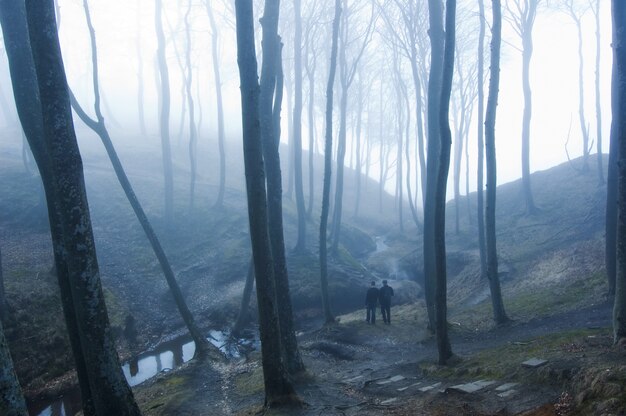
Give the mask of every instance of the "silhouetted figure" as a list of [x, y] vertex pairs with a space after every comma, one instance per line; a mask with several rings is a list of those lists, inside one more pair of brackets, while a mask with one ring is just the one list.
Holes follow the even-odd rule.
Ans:
[[376, 283], [372, 281], [371, 286], [367, 291], [366, 295], [365, 304], [367, 312], [366, 315], [366, 321], [371, 324], [375, 324], [376, 316], [376, 307], [378, 302], [379, 296], [379, 289], [375, 287]]
[[387, 284], [387, 280], [383, 280], [383, 284], [382, 288], [378, 291], [379, 293], [379, 301], [381, 309], [381, 313], [385, 324], [390, 324], [390, 315], [391, 297], [394, 296], [394, 292], [392, 288]]

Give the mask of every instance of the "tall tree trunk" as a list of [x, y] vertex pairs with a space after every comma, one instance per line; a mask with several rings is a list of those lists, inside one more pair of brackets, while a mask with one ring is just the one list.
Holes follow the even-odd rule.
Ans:
[[617, 236], [617, 268], [613, 317], [614, 340], [616, 344], [626, 338], [626, 42], [626, 4], [622, 1], [612, 0], [613, 28], [613, 59], [614, 73], [612, 90], [614, 109], [612, 126], [615, 130], [615, 138], [618, 145], [618, 213]]
[[278, 34], [279, 0], [266, 0], [264, 14], [261, 20], [263, 32], [262, 44], [263, 48], [263, 60], [261, 72], [259, 111], [264, 164], [266, 169], [269, 235], [274, 269], [274, 276], [281, 341], [285, 354], [285, 362], [289, 373], [293, 374], [305, 370], [299, 352], [293, 324], [293, 317], [286, 260], [283, 227], [282, 202], [282, 177], [280, 165], [279, 147], [280, 139], [278, 132], [280, 124], [279, 118], [281, 101], [279, 100], [273, 106], [273, 99], [276, 88], [276, 77], [280, 76], [280, 91], [276, 91], [276, 97], [282, 97], [282, 75], [281, 44]]
[[337, 256], [341, 232], [344, 180], [344, 168], [346, 148], [347, 112], [348, 90], [348, 85], [343, 74], [347, 71], [345, 59], [345, 43], [344, 43], [340, 57], [341, 88], [340, 107], [340, 123], [338, 137], [336, 167], [335, 195], [333, 210], [333, 218], [331, 228], [332, 242], [330, 252]]
[[190, 210], [193, 210], [195, 199], [195, 186], [197, 174], [197, 134], [194, 110], [194, 103], [192, 89], [192, 80], [193, 70], [191, 60], [191, 26], [189, 20], [189, 16], [191, 12], [192, 6], [191, 0], [189, 0], [187, 10], [184, 17], [185, 27], [186, 50], [185, 55], [185, 67], [186, 71], [185, 82], [185, 87], [187, 102], [189, 117], [189, 152], [191, 173], [190, 182], [190, 203], [189, 201]]
[[306, 250], [306, 213], [304, 197], [303, 184], [302, 153], [302, 96], [303, 82], [302, 59], [302, 29], [301, 0], [294, 0], [295, 26], [294, 49], [294, 91], [293, 129], [294, 157], [295, 189], [298, 220], [298, 233], [297, 242], [294, 250], [297, 252], [302, 252]]
[[237, 51], [241, 90], [244, 159], [245, 165], [246, 188], [248, 200], [248, 212], [257, 291], [257, 300], [259, 312], [259, 325], [262, 348], [261, 352], [265, 391], [265, 404], [270, 407], [297, 401], [294, 389], [289, 380], [281, 356], [281, 345], [280, 328], [276, 308], [276, 297], [272, 256], [268, 228], [267, 198], [265, 190], [265, 177], [261, 136], [260, 109], [260, 89], [258, 81], [254, 34], [253, 6], [251, 0], [235, 0], [236, 15]]
[[572, 17], [576, 24], [578, 33], [578, 48], [579, 66], [578, 70], [579, 80], [579, 119], [582, 137], [583, 139], [583, 171], [589, 171], [589, 164], [588, 160], [591, 149], [589, 145], [589, 131], [585, 117], [584, 104], [584, 70], [583, 43], [582, 24], [580, 18], [574, 14], [572, 9]]
[[315, 146], [315, 119], [314, 115], [315, 109], [315, 60], [311, 68], [309, 68], [308, 57], [305, 60], [305, 64], [307, 70], [309, 85], [308, 119], [308, 132], [309, 138], [308, 161], [308, 166], [309, 170], [308, 174], [309, 188], [309, 197], [307, 209], [307, 218], [312, 218], [315, 190], [314, 148]]
[[157, 38], [157, 57], [160, 81], [160, 113], [159, 117], [164, 177], [164, 183], [165, 207], [164, 216], [167, 224], [171, 226], [173, 219], [173, 171], [169, 128], [170, 108], [170, 98], [169, 75], [166, 56], [166, 45], [162, 22], [162, 0], [155, 0], [155, 26]]
[[425, 286], [425, 293], [430, 330], [435, 331], [435, 296], [437, 269], [436, 261], [435, 236], [436, 189], [438, 168], [440, 157], [441, 140], [440, 135], [439, 110], [440, 106], [444, 44], [443, 13], [441, 0], [429, 0], [429, 33], [431, 44], [431, 59], [430, 74], [428, 84], [428, 135], [427, 158], [427, 181], [424, 211], [424, 241], [423, 245]]
[[55, 267], [60, 290], [64, 316], [77, 371], [83, 407], [83, 413], [87, 416], [92, 416], [96, 414], [94, 409], [85, 360], [83, 353], [70, 285], [70, 280], [65, 251], [62, 242], [63, 238], [57, 194], [53, 184], [51, 172], [51, 161], [47, 155], [37, 80], [29, 41], [24, 2], [14, 2], [1, 0], [0, 5], [0, 16], [17, 110], [25, 135], [28, 140], [44, 186], [54, 253]]
[[538, 0], [531, 0], [528, 4], [525, 18], [520, 16], [522, 28], [522, 80], [524, 99], [524, 103], [522, 127], [522, 182], [527, 214], [532, 215], [536, 213], [537, 209], [535, 205], [531, 187], [530, 166], [530, 126], [532, 114], [532, 94], [530, 84], [530, 64], [533, 52], [533, 44], [532, 33]]
[[426, 159], [424, 151], [424, 130], [422, 116], [423, 116], [422, 103], [422, 92], [418, 66], [417, 65], [417, 52], [414, 45], [412, 45], [412, 53], [413, 59], [411, 59], [411, 66], [416, 105], [415, 108], [417, 132], [417, 146], [419, 162], [419, 168], [421, 183], [420, 181], [422, 192], [422, 203], [424, 204], [426, 185]]
[[143, 67], [143, 61], [141, 51], [141, 4], [140, 0], [136, 0], [137, 11], [136, 28], [137, 32], [136, 43], [136, 52], [138, 63], [137, 75], [138, 87], [138, 105], [139, 125], [141, 134], [144, 139], [147, 135], [145, 120], [144, 103], [144, 87], [143, 78], [144, 74]]
[[484, 167], [484, 132], [483, 128], [484, 124], [484, 54], [485, 24], [484, 1], [478, 0], [479, 8], [479, 18], [480, 22], [477, 71], [477, 86], [478, 90], [477, 99], [478, 112], [477, 117], [477, 145], [478, 149], [477, 164], [477, 221], [481, 277], [486, 278], [487, 272], [485, 232], [484, 215], [483, 177]]
[[600, 80], [601, 41], [600, 28], [600, 0], [596, 0], [595, 4], [591, 3], [595, 19], [596, 33], [596, 48], [595, 71], [595, 89], [596, 127], [596, 139], [597, 161], [597, 165], [598, 181], [600, 185], [604, 184], [603, 152], [602, 151], [602, 114], [601, 103]]
[[335, 13], [333, 23], [332, 42], [330, 62], [329, 75], [326, 92], [326, 124], [324, 158], [325, 162], [324, 167], [324, 173], [320, 227], [319, 242], [320, 272], [321, 294], [325, 323], [330, 324], [336, 322], [331, 310], [330, 301], [328, 291], [327, 239], [327, 230], [330, 196], [332, 149], [333, 119], [333, 88], [336, 74], [339, 30], [342, 9], [341, 6], [341, 0], [335, 0]]
[[63, 237], [61, 243], [65, 252], [74, 309], [94, 407], [98, 415], [140, 415], [131, 390], [123, 376], [110, 330], [105, 302], [100, 282], [99, 271], [85, 188], [81, 159], [73, 126], [68, 92], [56, 27], [54, 5], [52, 1], [39, 2], [28, 0], [26, 4], [26, 14], [41, 107], [45, 145], [50, 162], [51, 171]]
[[152, 226], [135, 193], [114, 147], [104, 121], [100, 107], [99, 67], [98, 63], [95, 33], [91, 20], [88, 3], [84, 1], [85, 14], [90, 35], [92, 58], [94, 96], [95, 98], [94, 109], [96, 116], [96, 120], [91, 119], [82, 108], [70, 90], [70, 98], [72, 106], [81, 120], [99, 136], [106, 150], [120, 184], [133, 210], [145, 233], [158, 260], [177, 307], [196, 345], [195, 357], [200, 358], [210, 357], [217, 359], [222, 357], [218, 349], [210, 344], [197, 326], [193, 317], [187, 306], [168, 259]]
[[440, 365], [445, 365], [452, 354], [447, 328], [447, 281], [446, 258], [445, 229], [446, 194], [450, 160], [451, 140], [451, 131], [449, 121], [449, 109], [454, 67], [455, 37], [456, 0], [446, 0], [445, 33], [445, 44], [441, 90], [439, 122], [441, 135], [441, 141], [440, 162], [438, 168], [435, 213], [435, 251], [437, 275], [435, 292], [436, 328], [438, 351], [438, 361]]
[[363, 98], [363, 84], [360, 72], [359, 72], [357, 94], [357, 110], [356, 131], [355, 168], [355, 175], [356, 191], [355, 204], [354, 217], [357, 218], [360, 203], [361, 195], [362, 160], [362, 142], [361, 138], [362, 126]]
[[2, 322], [0, 320], [0, 414], [8, 416], [28, 416], [28, 412], [23, 394], [17, 377], [15, 373], [13, 364], [8, 345], [4, 333]]
[[[611, 127], [609, 141], [609, 155], [607, 179], [607, 196], [605, 226], [605, 265], [607, 272], [608, 293], [609, 297], [613, 297], [615, 293], [617, 270], [617, 243], [618, 209], [618, 159], [619, 155], [618, 130], [618, 117], [612, 117]], [[618, 94], [612, 92], [611, 101], [612, 114], [618, 114]], [[617, 67], [613, 63], [612, 74], [612, 85], [617, 85]], [[615, 51], [613, 60], [615, 60]]]
[[207, 0], [206, 5], [208, 15], [211, 27], [212, 37], [212, 62], [214, 75], [216, 95], [218, 134], [218, 145], [220, 160], [220, 175], [218, 196], [215, 205], [217, 207], [222, 207], [225, 191], [226, 169], [225, 142], [224, 114], [222, 94], [222, 87], [221, 74], [219, 65], [218, 46], [218, 31], [210, 1]]
[[492, 9], [493, 15], [491, 49], [491, 64], [488, 99], [485, 120], [485, 139], [487, 174], [487, 197], [485, 214], [486, 232], [487, 276], [489, 280], [494, 319], [497, 324], [502, 324], [508, 321], [502, 299], [499, 280], [496, 238], [496, 195], [497, 181], [495, 139], [495, 132], [496, 112], [499, 88], [500, 57], [502, 21], [500, 0], [492, 0]]
[[250, 259], [249, 265], [241, 301], [239, 313], [230, 335], [238, 339], [249, 319], [249, 306], [254, 283], [254, 264], [253, 259]]

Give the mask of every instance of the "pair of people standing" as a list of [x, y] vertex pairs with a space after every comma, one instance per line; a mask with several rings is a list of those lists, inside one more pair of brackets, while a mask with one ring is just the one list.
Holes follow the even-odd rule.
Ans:
[[376, 308], [377, 304], [380, 304], [381, 312], [385, 324], [390, 324], [390, 315], [391, 297], [394, 296], [394, 290], [387, 284], [387, 280], [383, 280], [383, 285], [379, 290], [376, 286], [376, 282], [372, 280], [371, 285], [366, 294], [365, 304], [367, 312], [366, 315], [366, 321], [371, 324], [375, 324], [376, 318]]

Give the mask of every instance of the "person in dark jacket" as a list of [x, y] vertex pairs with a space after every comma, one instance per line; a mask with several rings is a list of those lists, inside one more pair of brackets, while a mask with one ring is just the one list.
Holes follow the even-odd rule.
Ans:
[[376, 307], [378, 303], [379, 297], [379, 290], [376, 286], [375, 281], [371, 281], [371, 286], [366, 293], [365, 304], [367, 312], [366, 315], [366, 321], [371, 324], [375, 324], [376, 316]]
[[379, 301], [381, 309], [381, 313], [385, 324], [390, 324], [390, 313], [391, 299], [394, 295], [393, 289], [387, 284], [387, 280], [383, 280], [383, 285], [379, 292]]

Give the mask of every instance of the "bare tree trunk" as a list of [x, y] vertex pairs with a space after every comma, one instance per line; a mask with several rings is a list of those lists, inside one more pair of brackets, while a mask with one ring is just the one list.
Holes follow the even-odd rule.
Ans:
[[218, 31], [211, 6], [208, 0], [206, 6], [210, 22], [212, 35], [212, 61], [215, 83], [217, 107], [218, 139], [218, 144], [220, 159], [220, 174], [218, 195], [215, 206], [222, 208], [225, 190], [226, 168], [225, 143], [224, 116], [222, 93], [222, 84], [219, 64], [218, 47]]
[[302, 29], [301, 0], [294, 0], [295, 26], [294, 49], [294, 95], [293, 128], [295, 189], [298, 220], [298, 234], [297, 241], [294, 251], [302, 253], [306, 250], [306, 213], [304, 197], [303, 184], [302, 153], [302, 97], [303, 81], [302, 58]]
[[197, 174], [197, 133], [195, 119], [193, 94], [192, 91], [192, 79], [193, 73], [191, 59], [191, 26], [189, 20], [189, 16], [191, 12], [192, 8], [191, 0], [189, 0], [187, 10], [184, 18], [185, 26], [186, 45], [185, 64], [186, 68], [185, 87], [189, 117], [189, 152], [191, 173], [190, 182], [190, 200], [189, 202], [190, 210], [193, 210], [195, 198], [195, 186]]
[[335, 322], [335, 318], [331, 311], [330, 301], [328, 291], [327, 241], [327, 228], [329, 208], [331, 176], [333, 120], [332, 116], [333, 110], [333, 88], [336, 74], [338, 42], [341, 13], [341, 0], [335, 0], [335, 13], [333, 23], [333, 32], [329, 75], [326, 93], [326, 112], [325, 153], [325, 162], [322, 201], [320, 225], [319, 245], [320, 259], [320, 276], [322, 303], [324, 315], [325, 323], [330, 324]]
[[[311, 69], [308, 65], [308, 56], [305, 60], [305, 64], [307, 70], [309, 85], [308, 119], [308, 130], [309, 140], [308, 159], [309, 175], [308, 179], [309, 183], [309, 197], [307, 209], [307, 215], [309, 219], [312, 218], [313, 207], [314, 203], [315, 187], [314, 152], [315, 142], [315, 119], [314, 115], [315, 107], [315, 58]], [[307, 51], [308, 49], [308, 42], [307, 44]]]
[[454, 68], [456, 0], [446, 0], [445, 43], [441, 91], [439, 120], [441, 136], [440, 162], [438, 168], [435, 211], [435, 253], [437, 274], [435, 291], [436, 331], [438, 349], [439, 365], [445, 365], [452, 354], [447, 328], [447, 281], [446, 258], [445, 229], [446, 194], [450, 160], [451, 140], [451, 133], [449, 121], [449, 108]]
[[477, 145], [478, 149], [477, 166], [477, 221], [481, 277], [485, 278], [487, 275], [486, 247], [485, 236], [483, 182], [484, 160], [484, 132], [483, 128], [484, 116], [484, 51], [485, 29], [485, 21], [484, 4], [483, 0], [478, 0], [479, 8], [479, 18], [480, 22], [477, 71], [478, 102], [477, 129]]
[[243, 140], [250, 232], [257, 290], [262, 361], [265, 391], [265, 405], [271, 407], [293, 402], [298, 400], [292, 385], [289, 380], [281, 356], [282, 351], [279, 322], [276, 310], [276, 297], [272, 256], [268, 228], [267, 198], [265, 188], [265, 177], [261, 136], [260, 109], [260, 89], [258, 81], [254, 34], [254, 18], [251, 0], [235, 0], [236, 15], [237, 49], [241, 88]]
[[595, 18], [596, 32], [596, 48], [595, 71], [595, 89], [596, 127], [596, 139], [597, 161], [597, 166], [598, 180], [600, 185], [604, 184], [603, 152], [602, 151], [602, 116], [601, 103], [600, 80], [601, 41], [600, 30], [600, 0], [596, 0], [595, 4], [590, 1], [591, 8]]
[[137, 12], [136, 29], [137, 29], [136, 46], [136, 51], [138, 63], [137, 75], [138, 87], [138, 107], [139, 123], [141, 135], [145, 138], [147, 135], [145, 120], [144, 103], [144, 87], [143, 78], [144, 74], [143, 67], [143, 61], [141, 53], [141, 11], [140, 0], [136, 1]]
[[99, 69], [97, 55], [97, 47], [94, 28], [93, 28], [87, 2], [84, 2], [85, 13], [89, 30], [91, 43], [94, 93], [95, 101], [94, 108], [96, 115], [96, 120], [91, 119], [83, 109], [70, 91], [70, 98], [72, 106], [81, 120], [99, 136], [106, 150], [117, 177], [133, 210], [145, 233], [158, 260], [180, 314], [188, 329], [196, 345], [196, 351], [195, 356], [201, 359], [209, 357], [219, 359], [221, 355], [217, 348], [210, 344], [197, 326], [193, 317], [187, 306], [168, 259], [133, 189], [116, 152], [105, 124], [100, 107]]
[[502, 299], [499, 280], [496, 238], [496, 194], [497, 182], [495, 140], [495, 132], [496, 112], [499, 88], [500, 57], [502, 21], [500, 0], [492, 0], [492, 9], [493, 15], [491, 49], [491, 64], [489, 88], [485, 121], [486, 160], [487, 164], [487, 196], [485, 217], [486, 231], [487, 276], [489, 280], [494, 319], [498, 325], [509, 321], [505, 311]]
[[239, 313], [230, 335], [236, 338], [239, 337], [249, 319], [249, 308], [251, 296], [254, 285], [254, 264], [253, 259], [251, 259], [249, 265], [246, 279], [241, 301]]
[[0, 414], [8, 416], [28, 416], [28, 412], [23, 394], [19, 382], [15, 373], [13, 364], [8, 345], [4, 333], [2, 323], [0, 320]]
[[171, 226], [173, 219], [173, 173], [169, 127], [170, 109], [169, 73], [167, 63], [165, 50], [166, 46], [162, 23], [162, 0], [155, 0], [155, 25], [157, 37], [157, 54], [158, 66], [160, 77], [160, 128], [164, 175], [165, 197], [165, 208], [164, 215], [166, 223]]
[[[607, 272], [608, 293], [609, 297], [613, 297], [615, 293], [617, 270], [617, 241], [618, 219], [618, 159], [619, 155], [618, 130], [618, 117], [612, 117], [611, 128], [609, 140], [610, 144], [607, 179], [607, 196], [605, 226], [605, 265]], [[612, 113], [616, 114], [619, 112], [617, 99], [618, 95], [612, 92]], [[614, 63], [612, 70], [612, 85], [617, 85], [617, 69]]]
[[45, 146], [49, 159], [57, 203], [63, 237], [62, 246], [65, 251], [75, 314], [94, 407], [97, 414], [140, 415], [131, 390], [123, 376], [110, 330], [105, 302], [100, 282], [99, 271], [85, 188], [81, 159], [73, 126], [69, 98], [56, 27], [54, 4], [50, 1], [42, 2], [28, 0], [25, 5], [34, 65], [37, 76], [42, 115]]
[[626, 338], [626, 44], [624, 40], [626, 31], [626, 4], [622, 1], [612, 0], [613, 28], [613, 64], [614, 72], [612, 89], [613, 101], [613, 125], [616, 141], [618, 145], [618, 191], [617, 258], [617, 269], [615, 291], [615, 300], [613, 314], [613, 321], [614, 339], [616, 344]]
[[355, 175], [356, 191], [355, 204], [354, 217], [357, 218], [360, 203], [361, 195], [362, 158], [361, 151], [362, 144], [361, 143], [362, 119], [363, 105], [363, 84], [360, 71], [359, 71], [357, 93], [357, 105], [356, 138], [356, 144], [355, 155], [356, 159], [355, 164]]
[[435, 296], [437, 271], [435, 242], [435, 223], [436, 201], [437, 173], [439, 169], [440, 152], [441, 144], [439, 114], [441, 94], [442, 72], [444, 48], [443, 9], [441, 0], [429, 0], [429, 18], [430, 26], [429, 33], [431, 44], [431, 62], [428, 89], [428, 135], [427, 158], [427, 182], [424, 212], [424, 261], [425, 293], [430, 330], [434, 331], [436, 327], [435, 308]]

